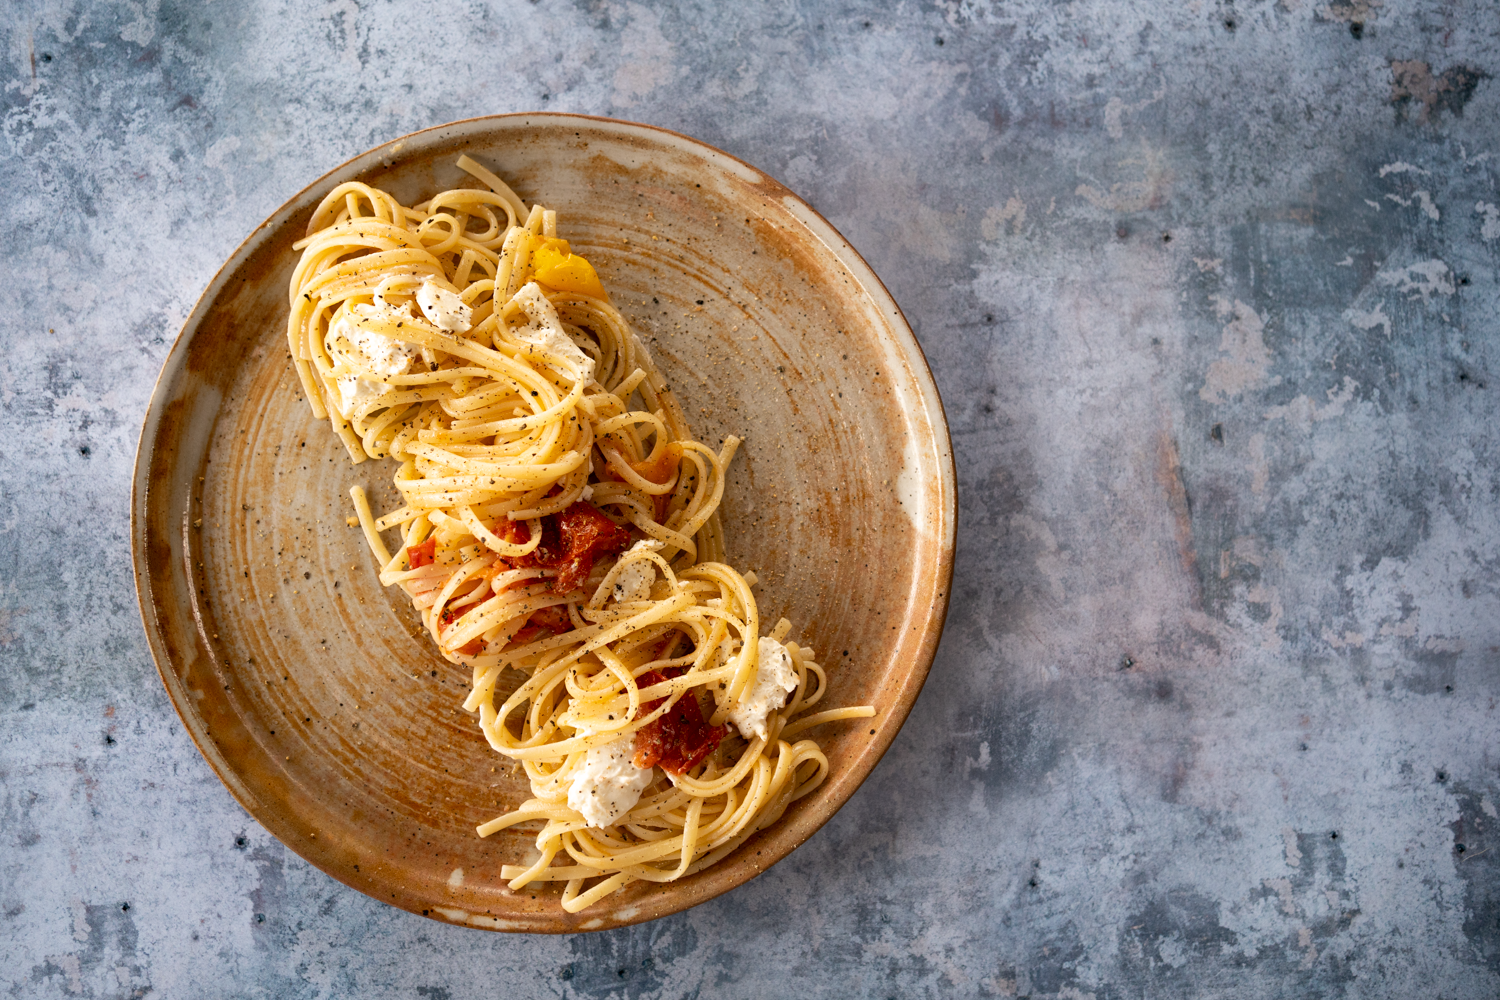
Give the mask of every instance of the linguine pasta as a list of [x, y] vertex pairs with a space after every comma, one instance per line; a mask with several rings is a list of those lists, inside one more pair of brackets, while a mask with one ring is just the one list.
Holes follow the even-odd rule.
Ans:
[[[457, 164], [485, 187], [447, 190], [414, 207], [357, 181], [336, 186], [313, 214], [290, 287], [289, 344], [309, 405], [342, 440], [352, 461], [392, 459], [402, 506], [377, 517], [357, 485], [351, 499], [384, 584], [405, 589], [442, 656], [473, 671], [465, 706], [494, 750], [524, 766], [533, 797], [477, 829], [481, 837], [517, 824], [539, 823], [534, 860], [501, 869], [513, 890], [537, 882], [563, 882], [562, 906], [574, 913], [633, 881], [669, 882], [715, 863], [825, 780], [828, 760], [805, 731], [818, 724], [874, 715], [868, 706], [814, 712], [828, 684], [812, 650], [789, 640], [786, 619], [763, 634], [750, 574], [727, 565], [718, 510], [738, 438], [727, 437], [717, 450], [693, 438], [680, 406], [588, 262], [559, 237], [556, 212], [524, 204], [502, 180], [466, 156]], [[401, 540], [393, 551], [382, 536], [394, 530]]]

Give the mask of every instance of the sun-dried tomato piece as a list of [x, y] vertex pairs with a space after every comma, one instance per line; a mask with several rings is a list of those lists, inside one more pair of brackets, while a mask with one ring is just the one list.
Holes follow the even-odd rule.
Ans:
[[546, 637], [552, 634], [548, 629], [528, 624], [522, 627], [511, 639], [511, 646], [522, 646]]
[[[670, 773], [679, 775], [685, 773], [712, 753], [727, 734], [727, 728], [711, 726], [703, 717], [695, 692], [689, 690], [667, 712], [635, 733], [633, 763], [638, 767], [646, 768], [658, 764]], [[665, 681], [663, 675], [652, 669], [635, 680], [639, 687], [644, 688]], [[658, 699], [641, 705], [642, 713], [654, 711], [666, 699]]]
[[[630, 535], [591, 504], [579, 500], [561, 512], [542, 518], [542, 538], [535, 550], [526, 556], [504, 560], [507, 564], [517, 568], [536, 567], [556, 569], [558, 573], [549, 586], [554, 593], [563, 594], [576, 589], [587, 577], [596, 559], [606, 555], [617, 555], [630, 543]], [[521, 544], [530, 540], [529, 529], [524, 522], [507, 520], [497, 527], [501, 538]]]
[[531, 615], [528, 622], [510, 640], [516, 645], [523, 645], [551, 635], [558, 635], [571, 630], [573, 625], [565, 606], [555, 605], [538, 610]]
[[[439, 616], [439, 625], [440, 631], [447, 628], [471, 608], [455, 608], [445, 605]], [[483, 651], [484, 645], [482, 637], [476, 637], [461, 647], [456, 648], [454, 652], [462, 656], [477, 656]]]
[[559, 634], [572, 630], [573, 624], [565, 605], [553, 605], [531, 613], [529, 624], [547, 629], [555, 634]]
[[[647, 480], [659, 485], [669, 482], [678, 469], [682, 452], [681, 446], [675, 442], [670, 442], [657, 447], [644, 459], [638, 462], [629, 461], [614, 444], [606, 443], [599, 445], [607, 457], [628, 467]], [[609, 464], [599, 474], [601, 478], [617, 481], [625, 481]]]
[[413, 546], [406, 546], [410, 568], [415, 569], [432, 564], [435, 559], [435, 550], [437, 539], [434, 537], [430, 537], [423, 542]]
[[553, 589], [557, 593], [567, 593], [577, 588], [588, 575], [596, 559], [606, 555], [617, 555], [630, 544], [630, 535], [625, 529], [617, 525], [591, 504], [580, 501], [554, 516], [561, 543]]
[[530, 538], [529, 529], [525, 521], [512, 520], [507, 517], [502, 517], [497, 523], [493, 531], [500, 539], [513, 544], [525, 544]]
[[[616, 447], [607, 443], [600, 446], [606, 457], [628, 467], [647, 480], [659, 485], [669, 482], [677, 472], [681, 461], [682, 449], [675, 441], [653, 449], [652, 453], [640, 462], [630, 462]], [[652, 496], [655, 519], [659, 524], [663, 522], [673, 494], [669, 493]], [[624, 478], [607, 462], [599, 472], [600, 479], [623, 482]]]
[[665, 485], [676, 475], [681, 461], [681, 447], [674, 442], [655, 449], [643, 461], [631, 464], [634, 470], [648, 480], [659, 485]]

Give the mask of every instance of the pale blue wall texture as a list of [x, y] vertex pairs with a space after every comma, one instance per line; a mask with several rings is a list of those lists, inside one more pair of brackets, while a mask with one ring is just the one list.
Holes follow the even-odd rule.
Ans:
[[[143, 2], [12, 5], [0, 30], [0, 567], [0, 987], [10, 997], [985, 997], [1492, 997], [1500, 995], [1500, 317], [1500, 17], [1494, 4], [1365, 0], [811, 3]], [[724, 148], [788, 183], [853, 240], [904, 307], [933, 365], [953, 429], [961, 492], [955, 599], [937, 664], [909, 722], [869, 782], [811, 842], [753, 882], [691, 912], [617, 932], [554, 938], [483, 935], [398, 912], [335, 883], [281, 847], [236, 805], [184, 735], [151, 664], [135, 604], [127, 543], [129, 480], [138, 429], [167, 346], [217, 266], [271, 209], [343, 158], [406, 132], [474, 114], [539, 109], [605, 114], [672, 127]]]

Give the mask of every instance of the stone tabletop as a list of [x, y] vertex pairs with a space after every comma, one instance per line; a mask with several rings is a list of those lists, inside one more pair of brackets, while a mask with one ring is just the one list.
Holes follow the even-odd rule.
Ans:
[[[46, 2], [23, 0], [4, 17], [0, 163], [0, 413], [0, 792], [0, 986], [8, 997], [1048, 997], [1496, 997], [1500, 988], [1500, 19], [1492, 3], [1304, 0], [710, 3]], [[946, 401], [961, 488], [957, 571], [946, 633], [924, 693], [883, 763], [835, 819], [787, 860], [735, 891], [680, 915], [613, 932], [555, 937], [487, 935], [400, 912], [336, 883], [282, 847], [237, 806], [184, 733], [152, 666], [137, 610], [128, 549], [129, 484], [139, 428], [165, 352], [218, 265], [272, 209], [344, 158], [412, 130], [477, 114], [540, 109], [610, 115], [679, 129], [750, 161], [809, 199], [871, 261], [911, 320]]]

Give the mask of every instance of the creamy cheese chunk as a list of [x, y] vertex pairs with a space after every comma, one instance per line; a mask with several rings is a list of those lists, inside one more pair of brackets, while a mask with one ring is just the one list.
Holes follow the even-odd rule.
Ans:
[[459, 295], [430, 281], [424, 281], [416, 293], [416, 301], [426, 319], [441, 331], [463, 333], [471, 329], [472, 308], [464, 303]]
[[568, 794], [568, 806], [581, 814], [590, 827], [601, 828], [611, 825], [631, 809], [652, 781], [654, 768], [637, 768], [633, 762], [633, 736], [624, 736], [587, 752], [585, 762], [572, 779]]
[[[415, 320], [409, 311], [393, 309], [383, 301], [375, 305], [359, 303], [351, 306], [329, 329], [326, 341], [331, 345], [338, 344], [342, 351], [356, 355], [357, 361], [372, 373], [390, 376], [405, 374], [418, 354], [416, 347], [367, 328], [364, 323], [369, 321], [406, 322]], [[394, 388], [385, 383], [352, 375], [342, 375], [337, 380], [340, 395], [339, 413], [349, 420], [361, 405], [373, 398], [382, 395]]]
[[384, 383], [352, 376], [343, 376], [338, 379], [339, 396], [338, 405], [340, 414], [347, 420], [352, 418], [367, 402], [383, 394], [391, 388]]
[[734, 724], [744, 738], [767, 738], [766, 720], [770, 713], [785, 705], [788, 697], [797, 687], [798, 679], [789, 651], [779, 642], [767, 636], [758, 640], [758, 660], [756, 674], [748, 684], [738, 703], [727, 714], [728, 720]]
[[579, 378], [586, 380], [593, 376], [595, 362], [568, 337], [555, 308], [535, 282], [530, 282], [516, 293], [515, 299], [529, 320], [527, 326], [514, 329], [513, 334], [518, 340], [562, 359], [577, 371]]
[[[648, 560], [638, 560], [624, 567], [612, 588], [611, 599], [617, 602], [626, 601], [643, 601], [650, 599], [650, 589], [656, 578], [657, 570], [656, 564]], [[661, 550], [662, 543], [655, 540], [647, 539], [637, 541], [622, 555], [621, 559], [635, 552]]]

